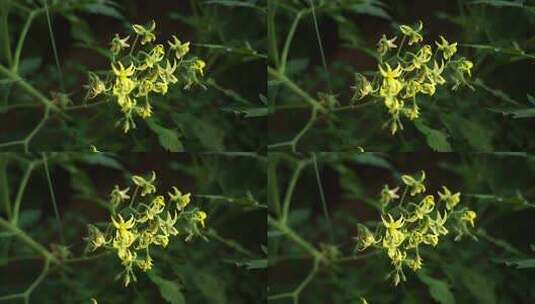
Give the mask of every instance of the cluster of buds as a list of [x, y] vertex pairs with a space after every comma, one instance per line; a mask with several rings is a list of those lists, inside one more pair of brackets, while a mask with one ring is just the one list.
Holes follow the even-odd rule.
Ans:
[[[168, 200], [162, 195], [158, 195], [155, 183], [156, 176], [153, 171], [151, 177], [147, 179], [141, 176], [133, 176], [132, 181], [135, 187], [131, 193], [130, 186], [122, 191], [117, 185], [112, 191], [109, 199], [111, 212], [110, 220], [102, 231], [94, 225], [88, 225], [88, 251], [92, 252], [98, 249], [103, 248], [114, 251], [124, 267], [124, 271], [118, 276], [123, 276], [125, 286], [136, 281], [135, 268], [145, 272], [150, 270], [154, 264], [150, 252], [151, 248], [158, 246], [163, 248], [167, 247], [171, 238], [181, 235], [188, 241], [195, 235], [202, 235], [200, 229], [205, 227], [206, 213], [197, 208], [186, 209], [190, 202], [191, 193], [183, 193], [174, 186], [168, 194]], [[136, 200], [137, 193], [141, 196]]]
[[[476, 216], [475, 212], [464, 207], [458, 208], [461, 193], [453, 193], [443, 185], [442, 192], [438, 192], [436, 196], [426, 193], [425, 178], [425, 171], [418, 177], [403, 174], [402, 179], [405, 189], [402, 195], [397, 195], [400, 187], [390, 188], [386, 184], [382, 190], [380, 199], [381, 207], [381, 222], [373, 233], [365, 225], [359, 224], [356, 251], [362, 251], [370, 247], [374, 247], [386, 253], [394, 268], [392, 272], [395, 286], [406, 279], [403, 269], [407, 267], [413, 271], [421, 269], [423, 262], [420, 252], [421, 246], [437, 246], [441, 237], [447, 235], [452, 228], [457, 232], [457, 240], [464, 234], [469, 234], [468, 225], [473, 227]], [[399, 200], [398, 204], [394, 203]]]
[[[353, 101], [363, 99], [368, 96], [372, 96], [382, 101], [391, 118], [385, 123], [385, 127], [389, 127], [392, 134], [404, 129], [400, 118], [404, 116], [410, 120], [416, 120], [420, 115], [420, 108], [418, 104], [424, 95], [433, 96], [437, 88], [451, 82], [454, 91], [462, 84], [469, 85], [464, 75], [471, 76], [472, 62], [463, 57], [452, 59], [457, 50], [457, 43], [449, 43], [444, 37], [440, 36], [440, 42], [436, 42], [435, 52], [430, 44], [423, 44], [423, 38], [422, 33], [423, 25], [420, 21], [418, 26], [414, 28], [406, 25], [400, 26], [402, 38], [399, 48], [395, 43], [398, 38], [397, 36], [389, 39], [383, 34], [378, 43], [377, 51], [379, 59], [378, 70], [371, 81], [359, 72], [355, 76], [355, 80]], [[450, 71], [447, 81], [444, 75], [446, 71]], [[407, 48], [403, 51], [401, 50], [407, 41]]]
[[[136, 127], [134, 119], [136, 115], [145, 120], [152, 115], [152, 106], [150, 100], [153, 94], [166, 95], [170, 86], [180, 83], [186, 90], [196, 83], [202, 85], [199, 79], [204, 75], [205, 62], [197, 57], [185, 58], [190, 49], [190, 42], [181, 42], [174, 34], [171, 41], [166, 42], [169, 46], [167, 50], [163, 44], [155, 44], [156, 38], [155, 30], [157, 25], [152, 21], [150, 25], [144, 26], [136, 24], [132, 26], [135, 36], [132, 47], [129, 42], [130, 36], [122, 38], [117, 34], [112, 40], [110, 50], [112, 54], [111, 70], [107, 71], [102, 79], [96, 73], [90, 72], [87, 99], [92, 99], [102, 95], [110, 98], [116, 102], [124, 116], [118, 123], [123, 129], [125, 133]], [[141, 45], [140, 49], [136, 50], [139, 41]]]

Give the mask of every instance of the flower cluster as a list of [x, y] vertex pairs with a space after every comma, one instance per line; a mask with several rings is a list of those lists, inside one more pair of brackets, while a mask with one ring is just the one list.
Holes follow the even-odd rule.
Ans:
[[[168, 43], [168, 49], [162, 44], [156, 44], [156, 25], [153, 20], [150, 25], [146, 26], [136, 24], [132, 26], [135, 36], [133, 43], [129, 44], [130, 36], [122, 38], [117, 34], [112, 40], [110, 50], [112, 54], [111, 63], [111, 70], [107, 71], [103, 80], [96, 73], [90, 72], [87, 99], [92, 99], [102, 95], [109, 97], [117, 103], [124, 116], [117, 124], [121, 124], [125, 133], [136, 127], [134, 119], [136, 115], [145, 120], [152, 115], [152, 106], [150, 100], [153, 94], [166, 95], [170, 86], [181, 83], [186, 91], [194, 84], [201, 84], [199, 79], [204, 75], [205, 62], [197, 57], [188, 58], [184, 57], [190, 52], [190, 42], [181, 42], [174, 34]], [[140, 49], [135, 51], [139, 41], [141, 45]]]
[[[461, 84], [469, 85], [466, 80], [465, 75], [471, 76], [472, 62], [463, 57], [452, 59], [457, 50], [457, 43], [449, 43], [444, 37], [440, 36], [440, 42], [435, 42], [437, 48], [433, 51], [432, 45], [424, 44], [422, 35], [423, 25], [420, 21], [418, 26], [414, 28], [406, 25], [401, 25], [400, 29], [402, 37], [399, 48], [396, 44], [397, 36], [389, 39], [383, 34], [377, 45], [377, 51], [379, 59], [378, 70], [371, 81], [363, 75], [358, 73], [355, 76], [355, 81], [353, 101], [362, 99], [369, 95], [382, 100], [391, 118], [385, 124], [393, 134], [403, 129], [400, 117], [404, 116], [411, 120], [417, 119], [420, 115], [420, 108], [417, 101], [421, 101], [423, 95], [433, 96], [437, 88], [449, 82], [453, 84], [452, 89], [456, 90]], [[401, 52], [406, 41], [409, 48]], [[445, 74], [446, 70], [450, 72], [446, 81]]]
[[[401, 197], [398, 193], [400, 187], [391, 188], [386, 184], [382, 190], [380, 199], [381, 207], [381, 221], [373, 233], [363, 224], [357, 224], [358, 232], [356, 250], [361, 251], [373, 246], [385, 252], [394, 268], [393, 275], [394, 284], [398, 285], [401, 280], [405, 281], [404, 266], [414, 271], [421, 269], [423, 262], [420, 251], [423, 245], [436, 247], [440, 238], [448, 234], [451, 229], [455, 230], [458, 234], [456, 240], [464, 234], [469, 234], [468, 224], [473, 227], [476, 216], [475, 212], [464, 207], [460, 208], [457, 207], [461, 200], [460, 193], [453, 193], [445, 186], [436, 195], [426, 194], [425, 177], [425, 172], [422, 171], [419, 177], [407, 175], [402, 176], [402, 181], [405, 189]], [[399, 204], [393, 203], [399, 199]]]
[[[157, 195], [157, 189], [155, 185], [156, 176], [153, 171], [151, 177], [147, 179], [141, 176], [133, 176], [134, 190], [130, 192], [130, 187], [121, 190], [119, 186], [115, 186], [110, 195], [110, 209], [112, 213], [110, 217], [110, 222], [105, 225], [105, 229], [101, 230], [93, 225], [88, 225], [88, 251], [92, 252], [99, 248], [104, 248], [114, 251], [117, 255], [125, 269], [122, 273], [125, 287], [137, 279], [134, 272], [135, 267], [144, 272], [149, 271], [152, 267], [153, 261], [149, 251], [156, 246], [167, 247], [171, 237], [183, 235], [186, 241], [190, 240], [194, 235], [202, 235], [199, 226], [204, 228], [207, 214], [197, 208], [185, 210], [190, 202], [190, 193], [183, 193], [174, 186], [168, 194], [168, 200], [162, 195]], [[140, 198], [136, 201], [139, 192]]]

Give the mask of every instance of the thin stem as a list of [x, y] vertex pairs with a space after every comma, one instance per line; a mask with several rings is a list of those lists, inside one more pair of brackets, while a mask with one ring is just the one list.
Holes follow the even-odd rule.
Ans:
[[42, 155], [43, 162], [48, 186], [53, 205], [55, 215], [57, 223], [58, 223], [60, 238], [62, 244], [65, 245], [65, 239], [64, 237], [62, 224], [58, 208], [54, 190], [52, 184], [52, 182], [49, 170], [47, 156], [46, 158], [46, 153], [43, 152]]
[[5, 207], [8, 219], [11, 219], [12, 215], [11, 204], [9, 193], [9, 183], [7, 175], [7, 171], [8, 161], [4, 156], [0, 160], [0, 192], [2, 197], [1, 198]]
[[272, 203], [274, 210], [275, 214], [279, 217], [281, 216], [281, 205], [280, 201], [278, 185], [277, 176], [277, 166], [275, 161], [269, 161], [267, 169], [268, 181], [269, 197], [268, 201]]
[[268, 224], [272, 226], [278, 230], [286, 236], [291, 240], [300, 246], [316, 259], [323, 261], [326, 259], [321, 252], [308, 242], [302, 238], [283, 222], [275, 220], [270, 216], [268, 216]]
[[26, 169], [19, 186], [18, 190], [14, 204], [12, 221], [15, 226], [17, 226], [18, 222], [19, 214], [20, 207], [25, 190], [32, 172], [36, 165], [36, 163], [34, 162], [30, 162]]
[[277, 43], [277, 41], [275, 23], [275, 11], [276, 13], [274, 1], [268, 1], [267, 27], [269, 40], [269, 45], [271, 49], [272, 59], [273, 57], [275, 66], [279, 67], [280, 65], [280, 61]]
[[289, 31], [287, 35], [286, 39], [281, 58], [281, 62], [279, 67], [279, 71], [283, 74], [285, 74], [288, 55], [293, 38], [298, 25], [304, 13], [303, 11], [300, 11], [296, 16], [293, 21]]
[[320, 197], [322, 205], [323, 212], [329, 229], [329, 234], [330, 240], [333, 244], [334, 242], [334, 232], [331, 220], [329, 214], [326, 200], [322, 184], [318, 166], [316, 153], [312, 153], [313, 159], [314, 170], [318, 187], [320, 193]]
[[306, 165], [306, 163], [302, 161], [301, 161], [299, 162], [298, 162], [297, 166], [291, 178], [290, 182], [286, 191], [285, 197], [283, 203], [283, 208], [282, 213], [281, 222], [285, 224], [286, 223], [294, 190], [301, 173], [301, 172]]
[[11, 65], [13, 60], [11, 48], [11, 43], [9, 35], [9, 22], [10, 2], [8, 2], [4, 1], [3, 5], [8, 7], [2, 7], [3, 11], [1, 14], [0, 19], [0, 24], [2, 29], [0, 33], [2, 40], [1, 39], [3, 46], [4, 44], [4, 52], [6, 55], [6, 59], [8, 64]]
[[39, 9], [38, 10], [34, 10], [30, 12], [28, 16], [20, 34], [19, 37], [15, 51], [14, 62], [13, 60], [12, 71], [17, 74], [20, 61], [20, 58], [23, 47], [30, 27], [35, 17], [39, 14], [43, 12], [43, 10]]
[[45, 247], [34, 240], [28, 235], [23, 231], [18, 228], [14, 223], [11, 223], [0, 217], [0, 226], [7, 230], [11, 232], [30, 247], [37, 253], [41, 255], [52, 262], [59, 265], [60, 261], [49, 251]]
[[45, 124], [49, 117], [50, 110], [50, 106], [46, 106], [45, 109], [43, 117], [36, 127], [30, 132], [24, 140], [24, 146], [25, 152], [29, 153], [29, 145], [31, 141], [35, 136], [41, 129]]
[[284, 75], [278, 71], [268, 66], [268, 74], [277, 79], [281, 81], [285, 86], [296, 94], [301, 97], [313, 107], [318, 109], [322, 111], [322, 112], [326, 112], [326, 110], [320, 103], [299, 87], [293, 82]]
[[59, 108], [54, 104], [40, 92], [27, 82], [23, 79], [16, 73], [8, 69], [0, 64], [0, 74], [3, 74], [10, 79], [15, 80], [17, 84], [29, 94], [34, 97], [46, 106], [56, 111], [59, 111]]

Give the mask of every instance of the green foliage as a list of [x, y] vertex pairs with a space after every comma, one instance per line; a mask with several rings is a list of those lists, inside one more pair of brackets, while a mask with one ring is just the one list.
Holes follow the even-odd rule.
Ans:
[[[535, 156], [523, 153], [373, 153], [331, 152], [294, 154], [278, 152], [270, 154], [268, 175], [269, 195], [268, 236], [270, 277], [268, 303], [359, 303], [362, 296], [370, 303], [494, 303], [533, 302], [535, 295], [530, 290], [534, 278], [533, 267], [534, 236], [525, 232], [531, 229], [535, 195], [532, 178], [535, 167]], [[413, 272], [407, 269], [399, 274], [407, 279], [395, 286], [392, 282], [396, 274], [396, 255], [388, 256], [382, 249], [390, 240], [384, 238], [385, 222], [393, 225], [388, 217], [381, 219], [381, 215], [392, 212], [394, 221], [404, 212], [397, 200], [385, 204], [388, 192], [381, 191], [383, 185], [410, 205], [420, 203], [419, 197], [403, 193], [402, 182], [413, 182], [401, 174], [416, 172], [420, 170], [426, 171], [426, 194], [440, 192], [444, 195], [443, 184], [460, 192], [458, 208], [470, 208], [477, 213], [474, 228], [454, 227], [460, 223], [453, 219], [446, 225], [448, 232], [435, 246], [422, 246], [417, 251], [422, 258], [422, 268]], [[435, 208], [447, 208], [457, 201], [436, 198]], [[390, 226], [389, 234], [410, 233], [410, 228], [397, 230]], [[452, 209], [448, 209], [448, 217], [460, 216]], [[456, 233], [464, 234], [462, 238], [455, 238]], [[412, 253], [407, 253], [406, 259], [413, 258]], [[413, 175], [416, 181], [420, 174]], [[363, 245], [370, 246], [363, 251]]]
[[[92, 145], [100, 151], [183, 151], [231, 150], [238, 151], [254, 151], [266, 145], [266, 138], [258, 135], [265, 131], [267, 108], [261, 97], [266, 95], [265, 84], [265, 1], [182, 1], [171, 4], [164, 0], [153, 2], [148, 10], [144, 1], [85, 0], [81, 1], [33, 1], [14, 0], [2, 2], [0, 12], [0, 101], [0, 150], [65, 150], [88, 151]], [[158, 42], [166, 45], [172, 34], [176, 34], [181, 41], [190, 41], [191, 53], [206, 61], [202, 83], [183, 91], [183, 80], [192, 74], [180, 68], [176, 70], [182, 86], [169, 89], [165, 96], [155, 96], [151, 101], [154, 124], [138, 124], [134, 134], [126, 137], [116, 124], [125, 114], [113, 106], [114, 101], [103, 99], [84, 101], [88, 91], [84, 86], [88, 81], [87, 71], [96, 70], [95, 74], [106, 81], [104, 72], [111, 69], [109, 62], [116, 62], [108, 45], [114, 33], [121, 33], [121, 37], [132, 36], [128, 43], [133, 44], [134, 36], [131, 25], [135, 23], [146, 24], [152, 19], [165, 26], [157, 29]], [[178, 65], [189, 65], [184, 61]]]
[[[265, 296], [266, 267], [259, 261], [265, 260], [266, 209], [265, 200], [265, 157], [254, 154], [234, 155], [230, 154], [130, 153], [120, 155], [99, 153], [65, 153], [27, 154], [0, 153], [0, 187], [5, 190], [0, 197], [0, 262], [2, 273], [16, 273], [17, 280], [12, 280], [10, 276], [2, 276], [0, 280], [0, 302], [11, 303], [24, 300], [30, 303], [89, 303], [92, 297], [100, 303], [262, 303]], [[152, 201], [139, 190], [135, 201], [128, 199], [114, 205], [110, 194], [116, 184], [125, 189], [125, 180], [151, 169], [158, 171], [158, 193], [165, 196], [167, 207], [176, 209], [178, 202], [172, 203], [167, 191], [175, 184], [185, 193], [191, 193], [191, 203], [182, 213], [203, 209], [208, 216], [188, 222], [176, 222], [176, 228], [181, 232], [162, 246], [151, 246], [152, 268], [148, 273], [137, 270], [133, 274], [137, 279], [125, 287], [122, 279], [126, 267], [125, 256], [118, 257], [118, 251], [109, 251], [113, 237], [118, 238], [112, 227], [105, 228], [112, 214], [120, 221], [118, 213], [133, 212], [132, 207], [141, 208]], [[145, 257], [145, 249], [136, 248], [139, 259]], [[134, 197], [135, 186], [130, 184], [129, 196]], [[190, 238], [195, 229], [203, 236]], [[92, 224], [92, 235], [87, 233], [87, 224]], [[105, 235], [105, 239], [98, 239], [98, 230]], [[54, 201], [57, 206], [59, 216], [54, 215]], [[207, 228], [195, 221], [204, 220]], [[125, 237], [130, 233], [124, 230], [121, 234]], [[143, 184], [138, 176], [134, 182]], [[137, 234], [143, 230], [135, 227]]]
[[[532, 35], [527, 29], [534, 27], [534, 6], [524, 1], [475, 1], [463, 0], [432, 4], [422, 1], [285, 1], [273, 0], [268, 15], [269, 61], [269, 100], [272, 114], [270, 118], [270, 151], [349, 151], [360, 147], [367, 151], [417, 151], [424, 148], [435, 151], [492, 151], [496, 150], [523, 151], [535, 149], [535, 142], [529, 131], [533, 126], [533, 84], [530, 77], [530, 67], [535, 57], [535, 46]], [[394, 137], [387, 134], [392, 125], [390, 118], [396, 116], [399, 104], [373, 97], [378, 93], [377, 61], [389, 64], [394, 70], [396, 60], [378, 53], [377, 44], [383, 32], [392, 45], [392, 56], [402, 58], [402, 65], [411, 61], [411, 56], [405, 57], [407, 42], [402, 43], [399, 28], [401, 24], [418, 24], [418, 20], [423, 20], [422, 42], [434, 48], [442, 35], [449, 41], [456, 41], [457, 54], [466, 58], [474, 63], [472, 77], [455, 72], [451, 67], [444, 70], [445, 85], [430, 96], [418, 94], [415, 101], [421, 114], [413, 123], [405, 123], [402, 133], [399, 125], [393, 129]], [[329, 101], [321, 96], [326, 92], [336, 98]], [[405, 107], [410, 106], [413, 101], [405, 100]], [[364, 92], [368, 97], [357, 100]], [[410, 116], [418, 117], [416, 109]], [[355, 84], [354, 74], [359, 75]]]

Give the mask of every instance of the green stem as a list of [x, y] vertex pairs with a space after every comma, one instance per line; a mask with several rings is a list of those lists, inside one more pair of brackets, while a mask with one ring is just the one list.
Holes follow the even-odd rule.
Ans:
[[280, 67], [280, 59], [278, 49], [276, 32], [275, 23], [275, 11], [276, 13], [274, 1], [268, 1], [267, 27], [269, 40], [269, 45], [271, 49], [271, 57], [273, 58], [275, 66]]
[[2, 30], [0, 32], [1, 38], [0, 42], [1, 41], [4, 46], [4, 51], [6, 56], [6, 60], [9, 65], [11, 65], [13, 60], [12, 56], [11, 47], [11, 43], [9, 33], [9, 26], [8, 22], [10, 7], [10, 3], [4, 1], [4, 5], [0, 8], [0, 9], [4, 10], [1, 12], [0, 21], [0, 25]]
[[299, 96], [301, 97], [313, 107], [323, 112], [326, 112], [326, 109], [316, 100], [298, 86], [283, 74], [279, 71], [276, 70], [271, 67], [268, 67], [268, 74], [280, 81], [289, 89]]
[[300, 11], [296, 16], [291, 26], [287, 36], [286, 39], [281, 58], [281, 62], [280, 64], [279, 71], [283, 74], [285, 73], [288, 55], [293, 38], [298, 25], [304, 13], [303, 11]]
[[8, 162], [6, 158], [2, 157], [0, 160], [0, 188], [1, 200], [2, 200], [6, 210], [6, 214], [9, 220], [12, 216], [11, 203], [9, 195], [9, 186], [7, 174], [7, 168]]
[[11, 232], [30, 247], [37, 253], [41, 255], [52, 262], [59, 265], [60, 261], [49, 251], [45, 247], [34, 240], [28, 235], [23, 231], [18, 228], [14, 223], [11, 223], [0, 217], [0, 227], [1, 227]]
[[46, 106], [56, 111], [60, 111], [58, 107], [52, 103], [53, 102], [44, 96], [44, 95], [23, 79], [16, 73], [8, 69], [2, 65], [0, 65], [0, 74], [3, 74], [10, 79], [15, 80], [17, 84], [29, 94], [34, 97]]
[[13, 216], [12, 221], [13, 225], [17, 226], [19, 217], [19, 213], [22, 200], [27, 185], [32, 172], [36, 165], [36, 163], [35, 162], [31, 162], [26, 169], [21, 181], [19, 187], [15, 201], [13, 211]]
[[298, 180], [302, 171], [306, 164], [306, 163], [302, 161], [297, 164], [297, 168], [296, 168], [288, 186], [283, 203], [283, 208], [281, 220], [282, 223], [286, 224], [292, 198], [295, 187]]
[[317, 259], [324, 262], [325, 258], [322, 253], [309, 243], [298, 235], [289, 227], [285, 223], [278, 221], [274, 219], [270, 216], [268, 216], [268, 224], [272, 226], [278, 230], [286, 236], [291, 240], [300, 246], [313, 256], [316, 260]]
[[19, 40], [18, 40], [15, 52], [14, 61], [13, 60], [12, 70], [15, 74], [18, 73], [18, 68], [19, 66], [21, 53], [28, 33], [30, 27], [35, 17], [39, 14], [43, 12], [44, 11], [40, 9], [38, 10], [31, 11], [27, 18], [22, 30], [19, 36]]

